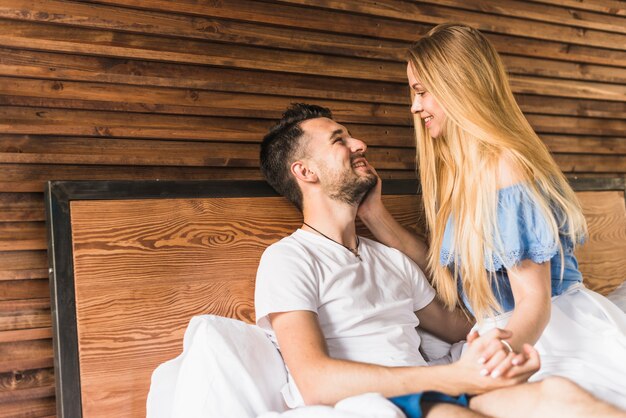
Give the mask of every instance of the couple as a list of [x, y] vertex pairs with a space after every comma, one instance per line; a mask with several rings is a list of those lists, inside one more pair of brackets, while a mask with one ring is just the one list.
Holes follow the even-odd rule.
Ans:
[[[365, 158], [366, 145], [333, 120], [329, 110], [311, 105], [293, 105], [262, 142], [261, 167], [268, 182], [304, 212], [303, 228], [265, 250], [258, 272], [255, 298], [257, 321], [279, 348], [291, 375], [285, 397], [288, 405], [333, 404], [344, 398], [366, 392], [380, 392], [411, 416], [420, 416], [626, 416], [622, 411], [602, 402], [567, 379], [555, 377], [524, 384], [530, 377], [565, 376], [608, 401], [624, 406], [624, 334], [615, 321], [625, 323], [624, 314], [602, 298], [583, 288], [572, 249], [585, 235], [585, 222], [571, 188], [516, 106], [497, 52], [479, 32], [463, 25], [439, 25], [412, 47], [407, 73], [414, 98], [411, 109], [416, 117], [418, 159], [428, 226], [431, 234], [430, 248], [396, 223], [381, 203], [379, 178]], [[419, 351], [418, 326], [451, 343], [467, 338], [467, 345], [457, 362], [427, 367]], [[385, 246], [356, 235], [354, 223], [358, 215]], [[539, 352], [549, 362], [540, 368]], [[431, 287], [422, 270], [427, 272], [437, 292]], [[481, 332], [471, 331], [473, 324], [474, 317]], [[603, 340], [579, 341], [592, 335]], [[602, 359], [600, 349], [611, 350]]]

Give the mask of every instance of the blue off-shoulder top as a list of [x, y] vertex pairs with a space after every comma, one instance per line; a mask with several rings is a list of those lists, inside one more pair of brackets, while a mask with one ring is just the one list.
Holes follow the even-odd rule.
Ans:
[[[492, 265], [486, 255], [485, 268], [489, 271], [494, 271], [496, 279], [491, 287], [504, 312], [512, 311], [515, 306], [506, 268], [516, 265], [526, 258], [536, 263], [551, 262], [552, 297], [561, 294], [571, 286], [582, 281], [582, 275], [578, 269], [578, 264], [573, 252], [574, 244], [565, 234], [560, 234], [559, 238], [564, 251], [563, 277], [561, 281], [561, 269], [562, 263], [559, 247], [550, 230], [548, 222], [525, 184], [519, 183], [499, 190], [497, 213], [497, 222], [503, 247], [502, 256], [492, 255]], [[451, 247], [454, 226], [450, 217], [445, 229], [440, 257], [440, 264], [452, 268], [455, 256]], [[459, 290], [466, 306], [471, 311], [468, 301], [460, 288]]]

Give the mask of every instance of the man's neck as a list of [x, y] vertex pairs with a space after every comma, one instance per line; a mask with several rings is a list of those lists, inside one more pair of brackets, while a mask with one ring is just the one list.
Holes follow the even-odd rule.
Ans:
[[350, 248], [356, 247], [357, 237], [356, 239], [355, 221], [358, 208], [345, 203], [327, 199], [320, 199], [313, 202], [307, 202], [304, 207], [303, 215], [306, 225], [302, 228], [314, 233], [322, 234], [341, 244]]

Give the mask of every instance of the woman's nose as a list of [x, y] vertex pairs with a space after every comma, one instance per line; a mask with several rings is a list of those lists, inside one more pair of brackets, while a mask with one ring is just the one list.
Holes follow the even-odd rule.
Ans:
[[422, 108], [421, 100], [420, 96], [416, 95], [413, 100], [411, 107], [411, 111], [414, 115], [423, 111], [423, 106]]

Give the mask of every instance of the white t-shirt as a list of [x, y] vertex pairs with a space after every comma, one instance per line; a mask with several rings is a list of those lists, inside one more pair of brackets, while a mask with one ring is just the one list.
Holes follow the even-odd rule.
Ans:
[[262, 256], [256, 278], [255, 303], [257, 323], [279, 348], [268, 318], [269, 313], [303, 310], [316, 312], [331, 357], [387, 366], [426, 366], [425, 362], [419, 351], [420, 338], [415, 329], [419, 322], [414, 312], [424, 308], [434, 299], [435, 293], [418, 266], [402, 253], [375, 241], [360, 237], [359, 251], [362, 261], [342, 246], [316, 234], [299, 229], [289, 236], [267, 248]]

